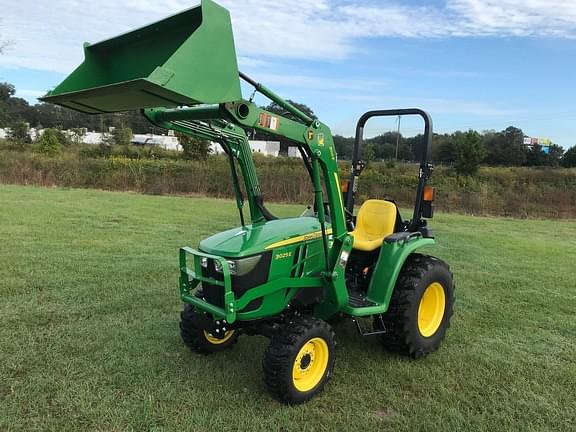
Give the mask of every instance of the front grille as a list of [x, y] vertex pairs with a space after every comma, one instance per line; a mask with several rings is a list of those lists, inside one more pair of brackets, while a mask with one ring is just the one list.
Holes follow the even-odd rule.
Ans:
[[219, 307], [224, 308], [224, 287], [205, 283], [202, 283], [202, 298], [209, 303], [215, 306]]
[[[272, 255], [272, 251], [268, 251], [262, 255], [261, 259], [254, 269], [248, 273], [242, 276], [231, 275], [232, 290], [237, 300], [243, 295], [250, 289], [263, 284], [267, 282], [268, 278]], [[202, 297], [208, 302], [219, 307], [224, 308], [224, 286], [202, 283]], [[202, 275], [219, 281], [223, 281], [223, 275], [215, 270], [214, 262], [209, 259], [207, 268], [202, 268]]]

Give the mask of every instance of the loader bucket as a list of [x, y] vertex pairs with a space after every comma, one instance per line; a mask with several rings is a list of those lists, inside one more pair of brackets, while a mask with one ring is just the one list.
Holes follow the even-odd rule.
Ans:
[[202, 103], [217, 104], [241, 99], [239, 75], [229, 12], [210, 0], [202, 0], [201, 5], [150, 25], [93, 45], [84, 44], [85, 61], [59, 85], [40, 100], [83, 112], [93, 114], [115, 112], [154, 107], [169, 107]]

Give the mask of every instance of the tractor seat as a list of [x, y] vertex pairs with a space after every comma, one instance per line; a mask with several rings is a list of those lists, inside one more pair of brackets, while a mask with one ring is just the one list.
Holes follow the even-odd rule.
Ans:
[[371, 199], [364, 202], [358, 212], [355, 230], [350, 233], [354, 237], [353, 249], [357, 250], [370, 252], [380, 248], [385, 237], [394, 233], [397, 214], [397, 209], [394, 203], [387, 201]]

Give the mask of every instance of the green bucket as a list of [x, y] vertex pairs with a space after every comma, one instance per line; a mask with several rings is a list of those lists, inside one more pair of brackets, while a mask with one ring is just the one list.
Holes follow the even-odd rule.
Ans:
[[210, 0], [202, 0], [201, 5], [142, 28], [93, 45], [84, 44], [85, 61], [59, 85], [40, 100], [91, 114], [106, 113], [154, 107], [169, 107], [200, 104], [217, 104], [241, 99], [241, 90], [230, 16], [227, 10]]

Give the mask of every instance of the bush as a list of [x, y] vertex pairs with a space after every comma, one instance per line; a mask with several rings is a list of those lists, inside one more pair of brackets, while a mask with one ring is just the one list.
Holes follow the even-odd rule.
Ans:
[[177, 134], [178, 138], [183, 150], [183, 158], [190, 160], [206, 160], [210, 152], [210, 144], [208, 141], [195, 138], [189, 136], [184, 134]]
[[115, 127], [112, 133], [112, 143], [118, 145], [122, 146], [126, 146], [130, 145], [132, 140], [133, 134], [131, 129], [126, 127]]
[[31, 141], [29, 135], [29, 125], [26, 123], [21, 121], [15, 123], [10, 127], [10, 131], [9, 136], [12, 140], [21, 143], [30, 143]]
[[454, 167], [457, 173], [465, 175], [473, 175], [477, 173], [481, 163], [487, 153], [482, 142], [482, 137], [478, 132], [471, 130], [459, 136], [456, 142], [456, 159]]
[[57, 130], [53, 129], [45, 129], [40, 137], [38, 141], [39, 145], [39, 151], [44, 154], [52, 156], [58, 154], [61, 149], [61, 144], [58, 139], [59, 135]]
[[[211, 156], [204, 161], [178, 160], [178, 153], [166, 151], [166, 158], [146, 159], [146, 152], [159, 150], [128, 146], [127, 151], [133, 152], [130, 157], [120, 154], [119, 146], [107, 147], [114, 153], [106, 158], [95, 156], [99, 151], [98, 146], [72, 146], [59, 153], [46, 152], [38, 153], [11, 150], [9, 145], [0, 148], [0, 182], [131, 191], [153, 194], [196, 194], [224, 198], [233, 198], [228, 159], [225, 155]], [[458, 175], [452, 168], [436, 167], [430, 183], [437, 188], [436, 206], [437, 210], [482, 215], [496, 215], [524, 217], [576, 218], [576, 169], [515, 167], [511, 168], [493, 168], [481, 167], [475, 177]], [[301, 160], [289, 158], [277, 158], [254, 155], [262, 191], [267, 201], [309, 204], [313, 201], [312, 187]], [[417, 181], [418, 164], [396, 163], [395, 168], [387, 167], [387, 163], [373, 161], [358, 180], [358, 204], [369, 198], [394, 198], [402, 208], [411, 209], [414, 203]], [[42, 148], [51, 149], [55, 145], [54, 134], [48, 131]], [[340, 162], [341, 179], [346, 179], [350, 174], [349, 162]]]

